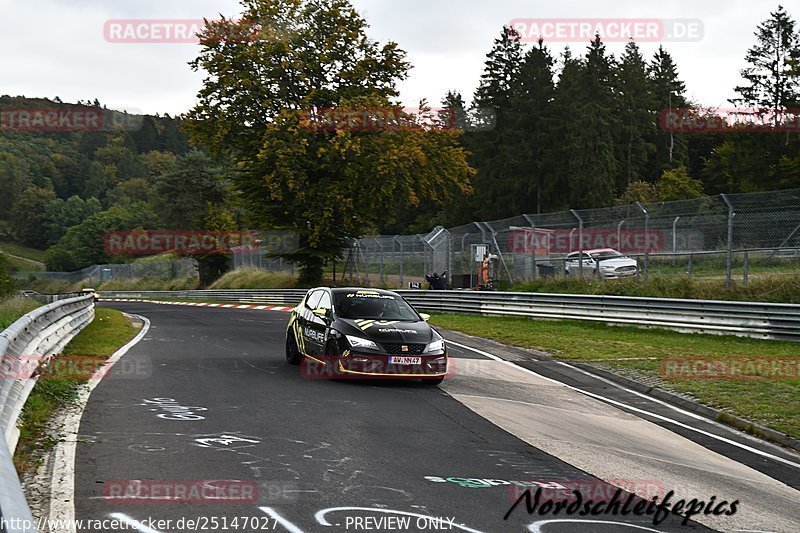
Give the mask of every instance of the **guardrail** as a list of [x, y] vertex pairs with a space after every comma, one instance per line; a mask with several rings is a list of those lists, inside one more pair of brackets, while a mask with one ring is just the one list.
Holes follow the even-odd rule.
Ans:
[[[667, 328], [685, 332], [698, 332], [744, 336], [758, 338], [800, 341], [800, 305], [709, 300], [663, 299], [632, 297], [510, 292], [450, 291], [411, 291], [403, 290], [398, 292], [417, 308], [434, 311], [504, 316], [520, 316], [545, 319], [569, 319], [618, 324]], [[300, 302], [306, 291], [302, 289], [270, 289], [259, 290], [168, 291], [164, 292], [149, 291], [103, 292], [100, 296], [108, 298], [189, 299], [277, 305], [295, 305]]]
[[94, 318], [93, 296], [89, 295], [63, 299], [39, 308], [25, 315], [0, 333], [0, 368], [3, 376], [0, 382], [0, 430], [2, 434], [0, 441], [0, 517], [5, 518], [5, 533], [36, 532], [35, 527], [12, 460], [12, 456], [19, 437], [17, 421], [23, 407], [38, 378], [36, 371], [39, 365], [45, 363], [55, 354], [59, 353], [74, 336]]

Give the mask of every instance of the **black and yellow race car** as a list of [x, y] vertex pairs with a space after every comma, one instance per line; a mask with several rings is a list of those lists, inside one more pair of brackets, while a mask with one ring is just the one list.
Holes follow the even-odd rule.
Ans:
[[299, 305], [292, 310], [286, 334], [286, 359], [291, 364], [302, 364], [303, 375], [307, 377], [416, 379], [431, 384], [441, 384], [447, 372], [448, 362], [446, 344], [441, 335], [427, 323], [427, 316], [419, 313], [398, 294], [384, 290], [352, 288], [322, 288], [310, 289]]

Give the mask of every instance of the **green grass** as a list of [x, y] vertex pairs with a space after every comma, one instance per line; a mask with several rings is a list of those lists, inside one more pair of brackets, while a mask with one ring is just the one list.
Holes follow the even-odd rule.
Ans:
[[25, 246], [20, 244], [7, 241], [0, 241], [0, 250], [9, 254], [39, 262], [45, 262], [45, 251]]
[[30, 271], [40, 271], [44, 270], [41, 264], [28, 259], [10, 255], [0, 251], [0, 255], [2, 255], [10, 267], [12, 271], [21, 271], [25, 272]]
[[240, 269], [226, 273], [209, 287], [211, 289], [266, 289], [295, 288], [297, 285], [297, 279], [287, 274], [273, 273], [258, 269]]
[[56, 445], [56, 440], [47, 433], [47, 424], [56, 411], [71, 404], [76, 400], [80, 386], [89, 379], [95, 369], [100, 368], [107, 358], [136, 335], [138, 330], [119, 311], [111, 309], [96, 309], [94, 321], [81, 331], [66, 347], [63, 354], [50, 363], [49, 371], [43, 371], [24, 407], [20, 417], [20, 437], [14, 457], [14, 461], [18, 472], [24, 472], [37, 467], [40, 463], [42, 455]]
[[105, 291], [159, 291], [182, 290], [193, 290], [198, 288], [199, 284], [199, 279], [195, 277], [186, 277], [173, 279], [153, 278], [113, 279], [105, 282], [98, 286], [96, 290]]
[[739, 279], [731, 288], [725, 288], [725, 279], [706, 279], [684, 276], [660, 276], [652, 275], [649, 280], [635, 278], [614, 280], [604, 280], [569, 278], [546, 278], [510, 286], [509, 291], [601, 295], [613, 295], [637, 297], [753, 301], [788, 303], [800, 303], [800, 274], [781, 276], [766, 276], [751, 279], [747, 287], [743, 286]]
[[42, 305], [40, 301], [30, 298], [11, 297], [4, 299], [0, 299], [0, 330], [5, 329], [22, 316]]
[[706, 404], [750, 419], [800, 439], [800, 380], [796, 375], [794, 379], [674, 379], [660, 372], [660, 362], [666, 358], [696, 359], [701, 357], [728, 358], [733, 357], [799, 361], [800, 345], [795, 343], [703, 334], [685, 334], [659, 329], [648, 329], [573, 321], [548, 321], [511, 317], [491, 317], [445, 314], [433, 314], [431, 323], [440, 327], [502, 342], [506, 344], [539, 350], [553, 357], [570, 361], [590, 363], [634, 377], [659, 377], [668, 389], [687, 394]]

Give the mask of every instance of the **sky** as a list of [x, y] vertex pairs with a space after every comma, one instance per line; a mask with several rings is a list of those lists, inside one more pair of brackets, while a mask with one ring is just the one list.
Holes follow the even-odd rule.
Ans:
[[[351, 0], [370, 25], [369, 36], [381, 42], [392, 40], [407, 52], [413, 68], [408, 79], [399, 85], [403, 105], [415, 106], [423, 97], [436, 106], [449, 89], [460, 91], [468, 102], [479, 82], [486, 54], [505, 25], [516, 19], [524, 19], [528, 28], [554, 18], [564, 24], [574, 20], [664, 20], [668, 28], [674, 19], [689, 20], [689, 24], [675, 23], [694, 32], [687, 40], [674, 35], [665, 42], [640, 42], [643, 53], [649, 59], [660, 43], [673, 55], [691, 100], [705, 106], [727, 106], [740, 77], [747, 49], [755, 44], [754, 30], [778, 6], [778, 2], [745, 0], [546, 0]], [[107, 107], [151, 114], [181, 114], [193, 106], [202, 83], [202, 73], [193, 72], [187, 64], [197, 55], [200, 46], [190, 43], [166, 43], [114, 42], [107, 30], [109, 21], [218, 18], [219, 14], [234, 18], [242, 12], [237, 0], [0, 0], [0, 94], [53, 98], [57, 96], [66, 102], [98, 98]], [[553, 42], [548, 45], [558, 55], [567, 43], [575, 53], [584, 54], [586, 41]], [[800, 4], [785, 1], [785, 7], [794, 18], [800, 18]], [[608, 43], [608, 51], [619, 56], [625, 43]]]

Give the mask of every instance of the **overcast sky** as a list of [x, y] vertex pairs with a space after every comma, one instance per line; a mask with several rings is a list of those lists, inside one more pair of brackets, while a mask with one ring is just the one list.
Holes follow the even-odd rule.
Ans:
[[[702, 39], [663, 43], [675, 58], [690, 97], [705, 106], [724, 106], [733, 94], [746, 50], [754, 44], [755, 27], [777, 8], [778, 2], [745, 0], [543, 0], [352, 0], [356, 7], [367, 19], [372, 37], [381, 41], [392, 39], [408, 52], [413, 67], [409, 79], [400, 86], [402, 103], [413, 107], [422, 97], [437, 104], [449, 88], [462, 92], [468, 102], [479, 80], [485, 56], [503, 26], [514, 19], [694, 19], [702, 22]], [[186, 63], [197, 55], [197, 44], [152, 44], [107, 42], [103, 27], [108, 20], [131, 19], [179, 19], [214, 18], [220, 14], [236, 17], [241, 11], [237, 0], [0, 0], [0, 70], [0, 94], [53, 98], [57, 96], [67, 102], [97, 98], [108, 107], [150, 113], [180, 114], [192, 107], [203, 77], [191, 71]], [[783, 3], [793, 17], [800, 18], [800, 7], [795, 0]], [[641, 43], [648, 59], [660, 43]], [[569, 43], [573, 50], [584, 54], [586, 42]], [[618, 55], [625, 44], [609, 43], [609, 50]], [[553, 53], [560, 53], [565, 43], [551, 43]]]

